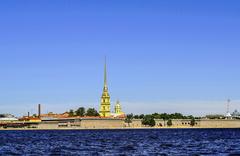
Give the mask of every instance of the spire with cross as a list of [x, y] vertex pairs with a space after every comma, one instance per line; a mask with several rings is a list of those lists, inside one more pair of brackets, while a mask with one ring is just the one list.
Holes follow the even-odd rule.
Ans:
[[105, 56], [104, 72], [104, 84], [103, 91], [101, 99], [101, 104], [99, 114], [100, 112], [100, 116], [105, 117], [109, 117], [111, 116], [110, 107], [110, 96], [108, 91], [107, 80], [107, 65], [106, 58]]

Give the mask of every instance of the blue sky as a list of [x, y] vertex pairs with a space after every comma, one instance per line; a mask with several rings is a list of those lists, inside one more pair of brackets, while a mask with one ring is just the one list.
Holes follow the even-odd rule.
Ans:
[[30, 1], [0, 1], [0, 113], [12, 113], [19, 116], [25, 114], [29, 111], [35, 113], [38, 102], [42, 104], [44, 112], [61, 112], [81, 106], [98, 108], [103, 85], [103, 78], [104, 56], [107, 55], [109, 88], [113, 105], [118, 98], [121, 102], [126, 113], [180, 112], [186, 114], [203, 115], [213, 113], [226, 113], [226, 99], [232, 98], [231, 110], [240, 108], [240, 75], [239, 71], [240, 61], [240, 1], [203, 0], [195, 1], [189, 0], [177, 1], [145, 1], [141, 0], [123, 1], [83, 1], [71, 0], [67, 1], [59, 0], [48, 1], [42, 0]]

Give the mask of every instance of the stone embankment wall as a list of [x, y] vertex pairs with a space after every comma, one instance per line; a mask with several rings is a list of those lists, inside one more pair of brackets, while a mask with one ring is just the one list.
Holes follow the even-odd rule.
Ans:
[[[124, 119], [93, 119], [89, 118], [91, 119], [67, 119], [53, 120], [43, 121], [39, 123], [35, 123], [29, 124], [25, 127], [21, 127], [24, 129], [26, 128], [45, 129], [107, 129], [128, 128], [146, 128], [147, 126], [142, 125], [142, 121], [139, 119], [134, 119], [133, 118], [132, 123], [126, 123], [125, 124]], [[181, 119], [176, 120], [172, 120], [172, 126], [168, 127], [167, 123], [168, 122], [160, 119], [156, 119], [156, 124], [154, 128], [240, 128], [240, 120], [229, 119], [225, 120], [226, 119], [213, 120], [207, 119], [195, 120], [195, 124], [194, 126], [190, 126], [191, 120]], [[1, 130], [4, 127], [0, 127]]]
[[[240, 128], [240, 120], [230, 119], [215, 119], [217, 120], [211, 119], [205, 119], [195, 120], [195, 125], [193, 126], [190, 125], [191, 121], [190, 119], [174, 119], [176, 120], [172, 120], [172, 126], [169, 127], [170, 128], [189, 128], [193, 127], [198, 128]], [[133, 119], [131, 124], [126, 124], [126, 126], [128, 126], [132, 128], [136, 128], [147, 127], [143, 125], [142, 124], [140, 119]], [[165, 121], [161, 119], [156, 119], [155, 121], [156, 123], [155, 128], [161, 128], [168, 127], [167, 124], [167, 121]]]
[[227, 120], [223, 119], [219, 120], [208, 120], [204, 119], [206, 120], [201, 120], [200, 123], [199, 127], [210, 128], [240, 128], [240, 120], [229, 120], [231, 119]]
[[60, 127], [58, 125], [60, 124], [57, 122], [42, 122], [38, 124], [37, 128], [40, 129], [57, 129]]
[[124, 120], [122, 119], [80, 119], [82, 120], [72, 121], [65, 120], [55, 121], [44, 121], [40, 123], [39, 124], [37, 128], [40, 129], [104, 129], [119, 128], [123, 128], [124, 126]]
[[98, 120], [82, 120], [81, 123], [81, 128], [94, 128], [92, 129], [97, 128], [123, 128], [124, 126], [124, 120], [120, 119], [100, 119]]

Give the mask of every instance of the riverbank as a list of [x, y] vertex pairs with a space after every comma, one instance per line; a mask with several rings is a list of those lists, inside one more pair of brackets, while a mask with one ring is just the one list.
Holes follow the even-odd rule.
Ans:
[[65, 128], [49, 129], [44, 129], [28, 128], [12, 128], [0, 129], [0, 131], [46, 131], [50, 130], [48, 131], [69, 130], [81, 130], [79, 131], [84, 130], [143, 130], [160, 129], [240, 129], [240, 127], [160, 127], [162, 128], [156, 127], [143, 127], [135, 128], [131, 128], [127, 127], [129, 128]]
[[148, 127], [142, 124], [142, 120], [138, 119], [133, 119], [130, 123], [126, 123], [124, 119], [77, 119], [73, 120], [65, 119], [60, 119], [56, 120], [52, 120], [37, 122], [21, 122], [19, 121], [17, 122], [1, 123], [0, 130], [74, 130], [109, 129], [196, 129], [205, 128], [203, 129], [210, 128], [240, 128], [240, 120], [230, 119], [229, 120], [223, 119], [212, 120], [208, 119], [203, 119], [195, 120], [194, 124], [191, 123], [191, 120], [184, 119], [180, 119], [172, 120], [172, 125], [168, 125], [166, 121], [167, 120], [156, 119], [155, 121], [156, 123], [154, 127]]

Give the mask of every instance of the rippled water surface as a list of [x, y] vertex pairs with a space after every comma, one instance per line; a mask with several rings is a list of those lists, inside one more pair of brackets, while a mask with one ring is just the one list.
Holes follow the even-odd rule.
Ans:
[[240, 129], [165, 129], [153, 130], [147, 129], [149, 130], [81, 130], [77, 131], [73, 130], [45, 131], [0, 131], [0, 155], [240, 155]]

